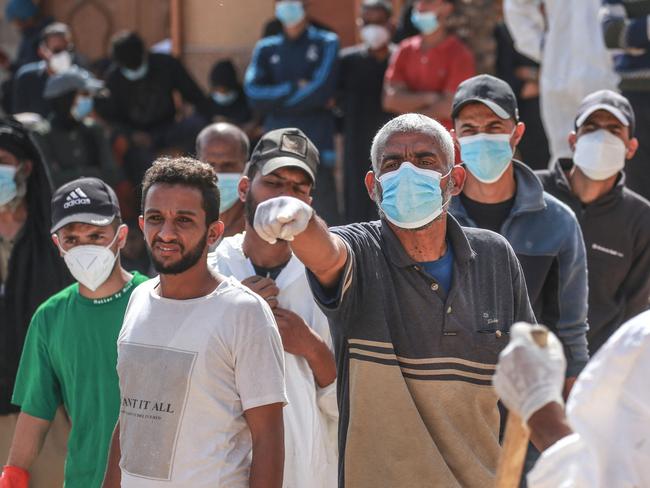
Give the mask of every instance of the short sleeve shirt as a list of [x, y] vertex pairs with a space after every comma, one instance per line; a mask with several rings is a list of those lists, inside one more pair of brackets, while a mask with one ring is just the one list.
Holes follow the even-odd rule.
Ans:
[[[385, 75], [385, 83], [404, 84], [410, 91], [419, 92], [426, 92], [454, 93], [460, 83], [476, 74], [474, 58], [470, 50], [455, 35], [449, 35], [439, 44], [426, 50], [422, 48], [422, 35], [417, 35], [404, 40], [393, 55]], [[451, 119], [440, 120], [447, 128], [451, 128]]]
[[12, 400], [24, 413], [46, 420], [52, 420], [58, 407], [63, 403], [72, 425], [68, 440], [65, 470], [65, 487], [70, 488], [93, 488], [101, 486], [110, 442], [119, 411], [120, 398], [116, 370], [117, 351], [115, 345], [131, 293], [140, 284], [147, 280], [146, 276], [134, 272], [132, 279], [117, 293], [100, 299], [89, 299], [79, 294], [79, 285], [75, 283], [52, 296], [37, 309], [30, 324], [23, 350]]
[[506, 344], [510, 325], [519, 320], [535, 321], [528, 299], [523, 273], [512, 249], [504, 238], [495, 233], [479, 229], [462, 229], [450, 215], [447, 220], [447, 237], [454, 254], [453, 279], [449, 293], [445, 294], [434, 279], [408, 256], [390, 227], [383, 222], [353, 224], [333, 229], [348, 248], [348, 259], [333, 303], [321, 299], [328, 294], [310, 272], [308, 277], [315, 296], [329, 320], [336, 352], [339, 390], [339, 476], [340, 486], [363, 488], [386, 486], [401, 488], [432, 486], [481, 488], [493, 485], [500, 451], [499, 442], [500, 414], [491, 380], [499, 353]]
[[120, 424], [122, 488], [172, 488], [225, 486], [237, 488], [248, 487], [252, 445], [250, 431], [243, 414], [246, 410], [274, 403], [286, 403], [283, 347], [271, 310], [261, 298], [232, 278], [227, 278], [212, 293], [196, 299], [176, 300], [160, 297], [154, 289], [160, 280], [153, 279], [135, 291], [126, 313], [123, 327], [118, 339], [118, 371], [121, 399]]

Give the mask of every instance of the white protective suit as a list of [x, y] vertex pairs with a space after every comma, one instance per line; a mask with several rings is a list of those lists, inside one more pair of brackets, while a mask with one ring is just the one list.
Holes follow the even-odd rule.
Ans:
[[[541, 114], [550, 147], [551, 163], [558, 158], [573, 156], [567, 140], [569, 134], [574, 128], [574, 122], [579, 104], [586, 95], [601, 89], [617, 90], [618, 78], [613, 69], [611, 57], [605, 46], [598, 15], [602, 0], [504, 0], [504, 13], [506, 24], [513, 38], [516, 50], [541, 64], [540, 85]], [[545, 9], [546, 21], [540, 9], [542, 3]]]
[[529, 488], [614, 488], [650, 487], [650, 311], [646, 311], [624, 324], [595, 355], [580, 375], [572, 390], [566, 409], [568, 420], [575, 433], [560, 440], [544, 452], [527, 478]]
[[[285, 445], [284, 488], [335, 488], [337, 484], [338, 455], [337, 440], [338, 412], [336, 393], [336, 381], [324, 388], [319, 387], [305, 358], [285, 352], [285, 379], [288, 404], [283, 411], [284, 419]], [[275, 281], [280, 291], [277, 298], [280, 307], [292, 311], [298, 315], [332, 348], [332, 342], [327, 319], [315, 303], [306, 278], [304, 265], [294, 255]], [[241, 281], [256, 274], [252, 263], [244, 254], [242, 248], [244, 237], [242, 233], [223, 239], [216, 251], [208, 255], [208, 263], [211, 268], [226, 276], [231, 276]]]

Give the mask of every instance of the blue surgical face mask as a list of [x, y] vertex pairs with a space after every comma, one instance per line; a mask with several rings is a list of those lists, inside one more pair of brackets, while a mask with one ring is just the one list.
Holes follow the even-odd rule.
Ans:
[[127, 80], [132, 81], [136, 81], [141, 79], [145, 77], [148, 71], [148, 64], [145, 60], [138, 68], [134, 69], [130, 69], [125, 67], [121, 67], [120, 70], [122, 74]]
[[4, 164], [0, 164], [0, 206], [6, 205], [14, 199], [17, 195], [17, 187], [15, 179], [17, 169], [15, 166]]
[[220, 212], [224, 212], [230, 209], [239, 199], [238, 188], [238, 184], [241, 178], [241, 173], [218, 173], [218, 181], [217, 183], [220, 194]]
[[302, 21], [305, 16], [304, 8], [302, 2], [297, 0], [283, 0], [276, 3], [275, 8], [275, 14], [278, 19], [285, 26], [292, 26]]
[[212, 98], [216, 104], [224, 106], [233, 104], [237, 100], [238, 96], [238, 92], [236, 91], [224, 92], [226, 93], [218, 92], [212, 92]]
[[513, 134], [488, 134], [480, 133], [475, 135], [458, 138], [461, 148], [461, 158], [469, 172], [477, 179], [481, 182], [487, 184], [496, 182], [505, 172], [509, 166], [513, 156], [513, 150], [510, 144], [510, 140]]
[[78, 96], [71, 110], [71, 113], [74, 119], [78, 121], [81, 121], [90, 114], [93, 109], [93, 98], [89, 96]]
[[411, 22], [422, 34], [427, 35], [432, 33], [439, 28], [439, 22], [436, 13], [432, 12], [420, 12], [416, 10], [413, 10], [411, 16]]
[[449, 201], [443, 202], [442, 190], [440, 185], [441, 179], [450, 174], [451, 170], [445, 176], [436, 171], [419, 168], [409, 162], [403, 162], [397, 170], [384, 174], [378, 178], [382, 189], [382, 199], [380, 207], [388, 220], [396, 226], [406, 229], [415, 229], [425, 226], [441, 215], [442, 211]]

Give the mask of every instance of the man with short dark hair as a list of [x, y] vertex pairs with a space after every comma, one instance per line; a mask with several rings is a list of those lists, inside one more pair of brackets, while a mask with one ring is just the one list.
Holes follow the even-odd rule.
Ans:
[[576, 214], [584, 235], [589, 273], [589, 329], [587, 336], [592, 356], [618, 328], [621, 324], [648, 308], [650, 301], [650, 202], [626, 187], [625, 163], [634, 156], [639, 144], [635, 136], [635, 114], [629, 101], [621, 95], [609, 90], [600, 90], [584, 98], [577, 112], [574, 131], [569, 136], [569, 144], [574, 153], [572, 159], [559, 159], [551, 170], [537, 172], [546, 190], [571, 207]]
[[262, 113], [264, 120], [263, 126], [265, 131], [288, 127], [296, 127], [303, 131], [319, 150], [321, 162], [318, 178], [319, 184], [314, 196], [314, 207], [331, 222], [339, 221], [334, 170], [336, 159], [334, 144], [335, 121], [332, 111], [338, 74], [338, 59], [339, 39], [335, 33], [316, 28], [307, 18], [305, 0], [275, 0], [275, 12], [283, 27], [283, 33], [262, 39], [256, 45], [245, 76], [244, 88], [252, 107]]
[[215, 174], [209, 165], [190, 158], [158, 159], [145, 174], [140, 222], [151, 257], [159, 276], [138, 287], [132, 296], [118, 340], [118, 370], [122, 408], [114, 434], [104, 487], [167, 487], [171, 488], [227, 486], [231, 487], [278, 488], [282, 485], [284, 454], [282, 406], [286, 403], [282, 343], [270, 309], [263, 299], [235, 280], [211, 272], [207, 264], [208, 247], [216, 242], [223, 232], [223, 223], [219, 221], [219, 194]]
[[77, 282], [52, 296], [39, 307], [31, 321], [17, 376], [12, 402], [21, 408], [5, 472], [13, 475], [18, 482], [11, 488], [27, 487], [30, 469], [39, 453], [58, 408], [62, 405], [72, 426], [68, 440], [65, 473], [65, 487], [99, 488], [102, 483], [112, 431], [118, 416], [120, 403], [118, 383], [115, 367], [117, 356], [115, 345], [129, 298], [133, 289], [148, 278], [137, 273], [131, 274], [120, 265], [120, 249], [125, 245], [128, 229], [121, 221], [118, 201], [114, 191], [104, 182], [95, 178], [80, 178], [61, 186], [52, 198], [52, 239]]
[[399, 113], [415, 112], [424, 114], [440, 121], [446, 128], [451, 128], [451, 104], [455, 90], [461, 82], [475, 74], [475, 65], [472, 53], [455, 35], [448, 32], [448, 20], [454, 9], [455, 0], [415, 0], [410, 20], [421, 33], [401, 42], [391, 60], [385, 76], [384, 109], [390, 112]]
[[209, 164], [217, 174], [217, 183], [220, 195], [220, 219], [224, 224], [224, 230], [223, 237], [228, 237], [243, 232], [245, 225], [244, 204], [239, 195], [238, 185], [248, 160], [249, 150], [249, 139], [243, 131], [234, 125], [224, 122], [219, 122], [205, 127], [198, 135], [196, 141], [196, 155], [199, 160]]
[[[252, 225], [257, 206], [268, 199], [280, 196], [291, 196], [311, 205], [311, 191], [316, 181], [319, 152], [303, 132], [293, 127], [269, 132], [262, 137], [252, 154], [247, 173], [239, 183], [240, 192], [246, 203], [246, 232], [222, 240], [215, 253], [209, 255], [209, 263], [219, 272], [237, 279], [264, 298], [272, 308], [282, 338], [285, 355], [285, 378], [289, 403], [284, 412], [285, 436], [285, 452], [284, 487], [333, 488], [336, 484], [336, 444], [335, 435], [338, 418], [336, 403], [336, 369], [327, 319], [317, 307], [309, 290], [304, 267], [291, 251], [289, 243], [281, 240], [272, 245], [262, 239]], [[294, 150], [302, 146], [307, 150], [302, 153]]]
[[375, 204], [364, 191], [359, 191], [366, 174], [370, 168], [370, 143], [376, 133], [392, 116], [382, 109], [382, 99], [384, 75], [388, 65], [389, 58], [395, 47], [390, 42], [392, 27], [391, 22], [392, 6], [389, 0], [364, 0], [361, 5], [361, 10], [357, 21], [362, 44], [341, 50], [338, 103], [343, 115], [344, 153], [344, 190], [345, 218], [347, 222], [357, 222], [373, 220], [377, 217]]
[[381, 221], [353, 224], [330, 230], [307, 203], [289, 196], [275, 197], [259, 204], [253, 221], [258, 236], [272, 244], [279, 240], [289, 241], [293, 253], [305, 264], [314, 297], [329, 320], [337, 359], [340, 422], [339, 433], [339, 485], [353, 488], [455, 486], [483, 488], [494, 483], [499, 454], [499, 409], [490, 381], [499, 352], [505, 345], [509, 326], [519, 320], [534, 321], [522, 270], [507, 240], [495, 233], [479, 229], [464, 229], [445, 211], [451, 197], [463, 188], [465, 169], [454, 165], [454, 144], [448, 131], [439, 123], [420, 114], [406, 114], [389, 121], [376, 135], [371, 150], [373, 169], [366, 177], [366, 188], [379, 207]]

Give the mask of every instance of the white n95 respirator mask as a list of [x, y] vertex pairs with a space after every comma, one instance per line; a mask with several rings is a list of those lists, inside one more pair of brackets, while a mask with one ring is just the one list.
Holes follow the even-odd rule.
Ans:
[[63, 256], [65, 262], [72, 276], [80, 283], [92, 291], [94, 291], [102, 285], [108, 278], [112, 271], [119, 252], [114, 254], [110, 249], [117, 239], [121, 225], [116, 232], [116, 234], [111, 243], [106, 246], [90, 245], [83, 245], [77, 246], [67, 251], [63, 250], [57, 238], [57, 244]]
[[616, 174], [624, 168], [625, 163], [626, 147], [624, 143], [621, 139], [605, 129], [600, 129], [580, 136], [577, 141], [573, 158], [574, 162], [587, 177], [593, 180], [604, 180]]

